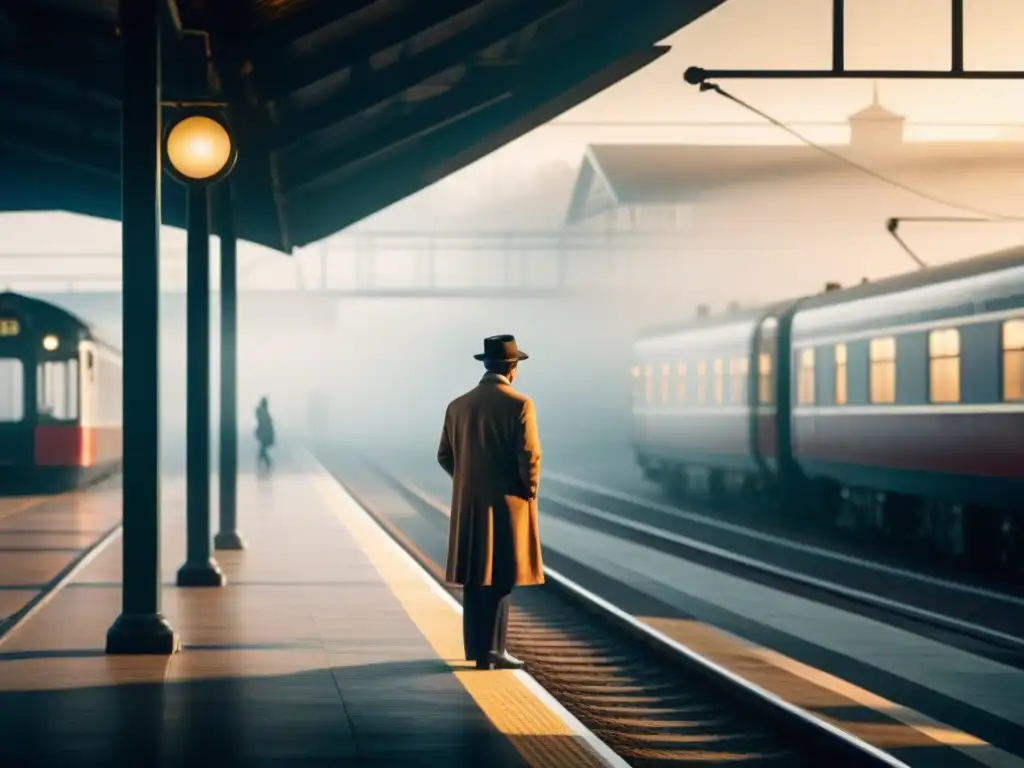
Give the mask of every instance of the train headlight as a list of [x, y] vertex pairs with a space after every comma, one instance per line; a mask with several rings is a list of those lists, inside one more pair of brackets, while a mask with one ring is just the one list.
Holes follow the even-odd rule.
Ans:
[[45, 350], [52, 352], [58, 349], [59, 345], [59, 340], [57, 336], [52, 334], [44, 336], [42, 341], [42, 345]]

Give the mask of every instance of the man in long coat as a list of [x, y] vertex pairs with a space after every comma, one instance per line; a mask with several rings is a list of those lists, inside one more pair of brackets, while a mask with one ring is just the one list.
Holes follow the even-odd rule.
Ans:
[[447, 408], [438, 453], [439, 464], [454, 479], [445, 580], [464, 587], [463, 622], [466, 657], [480, 669], [519, 669], [525, 665], [506, 651], [509, 599], [513, 588], [544, 583], [537, 503], [541, 454], [533, 401], [512, 388], [519, 362], [528, 358], [510, 334], [485, 338], [483, 353], [474, 356], [485, 363], [486, 373], [475, 388], [452, 401]]

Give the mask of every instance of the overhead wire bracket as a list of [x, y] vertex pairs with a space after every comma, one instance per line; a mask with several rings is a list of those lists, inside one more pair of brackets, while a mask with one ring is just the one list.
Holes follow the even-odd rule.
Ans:
[[1009, 80], [1024, 79], [1024, 70], [966, 70], [964, 66], [964, 0], [950, 0], [951, 12], [951, 33], [950, 68], [945, 70], [883, 69], [847, 69], [845, 65], [845, 0], [832, 0], [832, 65], [830, 69], [706, 69], [694, 66], [688, 68], [684, 74], [685, 81], [692, 85], [701, 85], [710, 79], [948, 79], [975, 80]]

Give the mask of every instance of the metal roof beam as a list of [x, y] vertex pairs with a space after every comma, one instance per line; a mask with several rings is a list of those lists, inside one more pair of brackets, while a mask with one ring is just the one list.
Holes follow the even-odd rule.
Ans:
[[279, 130], [277, 145], [279, 149], [295, 144], [315, 133], [329, 128], [388, 100], [393, 98], [440, 73], [471, 60], [474, 54], [521, 31], [531, 25], [560, 12], [575, 0], [509, 0], [502, 10], [478, 25], [417, 55], [386, 69], [361, 86], [357, 86], [341, 94], [337, 100], [303, 114], [296, 115]]
[[302, 231], [312, 234], [310, 241], [330, 234], [438, 180], [579, 103], [665, 54], [669, 48], [652, 46], [609, 60], [609, 55], [601, 56], [603, 67], [593, 61], [603, 49], [591, 49], [583, 56], [577, 50], [562, 51], [517, 73], [517, 82], [530, 85], [526, 92], [469, 118], [457, 122], [431, 135], [413, 154], [403, 153], [385, 163], [379, 163], [353, 176], [342, 185], [349, 203], [347, 208], [340, 206], [336, 192], [298, 195], [292, 209]]
[[292, 44], [304, 37], [326, 31], [333, 25], [343, 21], [373, 4], [378, 0], [319, 0], [311, 8], [280, 18], [275, 19], [262, 30], [254, 35], [249, 45], [254, 54], [269, 48], [281, 48]]
[[380, 160], [382, 155], [403, 146], [420, 140], [459, 121], [475, 115], [511, 97], [511, 78], [499, 76], [504, 73], [481, 73], [474, 76], [472, 84], [467, 86], [460, 85], [428, 102], [417, 105], [408, 117], [389, 121], [382, 131], [369, 131], [365, 136], [347, 143], [339, 149], [324, 155], [315, 157], [283, 179], [288, 195], [307, 187], [313, 187], [337, 182], [339, 178], [370, 162]]
[[486, 1], [482, 0], [434, 0], [420, 3], [408, 13], [398, 16], [394, 21], [375, 29], [367, 30], [298, 61], [292, 66], [269, 66], [257, 67], [256, 74], [261, 92], [268, 100], [278, 100], [296, 91], [365, 61], [377, 53], [404, 42], [421, 32]]
[[65, 166], [73, 167], [117, 178], [120, 174], [120, 145], [109, 145], [88, 137], [35, 126], [30, 131], [24, 126], [0, 117], [0, 143], [30, 154], [50, 160]]

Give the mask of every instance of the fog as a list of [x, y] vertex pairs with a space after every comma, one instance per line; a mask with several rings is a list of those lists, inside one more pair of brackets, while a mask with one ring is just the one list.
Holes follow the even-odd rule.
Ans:
[[[249, 451], [258, 397], [268, 396], [283, 445], [320, 434], [358, 446], [398, 447], [433, 455], [447, 401], [473, 386], [483, 369], [473, 358], [487, 335], [512, 332], [532, 358], [523, 364], [516, 386], [536, 399], [542, 438], [548, 452], [627, 440], [629, 340], [645, 326], [691, 318], [698, 303], [722, 312], [733, 300], [745, 306], [818, 291], [828, 280], [851, 284], [917, 268], [883, 227], [887, 217], [963, 214], [848, 171], [733, 180], [699, 198], [678, 201], [692, 209], [689, 224], [657, 246], [568, 252], [566, 270], [575, 291], [572, 299], [347, 298], [359, 260], [341, 241], [312, 245], [289, 258], [240, 242], [239, 425]], [[502, 149], [348, 230], [341, 239], [394, 230], [557, 230], [563, 226], [571, 190], [588, 143], [778, 145], [796, 139], [728, 101], [683, 85], [681, 75], [687, 66], [818, 67], [828, 60], [830, 3], [820, 0], [732, 0], [668, 40], [674, 50], [658, 62]], [[907, 117], [907, 141], [1008, 138], [1007, 123], [1024, 123], [1020, 83], [886, 81], [880, 89], [882, 103]], [[119, 283], [120, 225], [62, 213], [0, 215], [1, 274], [77, 274], [94, 268], [114, 287]], [[946, 67], [948, 8], [931, 0], [862, 0], [847, 9], [847, 64], [855, 66]], [[871, 84], [857, 81], [730, 82], [733, 92], [783, 121], [830, 121], [833, 125], [800, 128], [813, 141], [843, 143], [850, 133], [840, 123], [871, 100]], [[162, 236], [161, 381], [165, 451], [181, 453], [185, 419], [184, 233], [164, 227]], [[950, 166], [938, 156], [932, 165], [886, 172], [922, 191], [1015, 218], [1024, 212], [1020, 159]], [[930, 265], [1022, 242], [1024, 227], [1012, 222], [985, 226], [908, 224], [902, 231], [908, 243]], [[968, 4], [968, 67], [1018, 67], [1018, 29], [1024, 8], [1004, 0], [975, 0]], [[116, 297], [103, 303], [82, 289], [45, 295], [120, 337], [120, 302]], [[377, 258], [373, 267], [379, 281], [410, 282], [421, 269], [422, 245]], [[440, 250], [434, 256], [466, 286], [479, 282], [492, 255]], [[557, 253], [535, 250], [521, 272], [539, 276], [556, 264]], [[317, 279], [320, 258], [327, 262], [334, 296], [298, 289]], [[217, 416], [217, 309], [213, 304], [213, 424]], [[55, 290], [52, 282], [11, 284], [10, 288], [35, 295]], [[60, 258], [74, 254], [106, 255], [106, 267]], [[311, 416], [316, 397], [324, 397], [326, 412]], [[747, 121], [748, 125], [721, 126], [710, 121]]]

